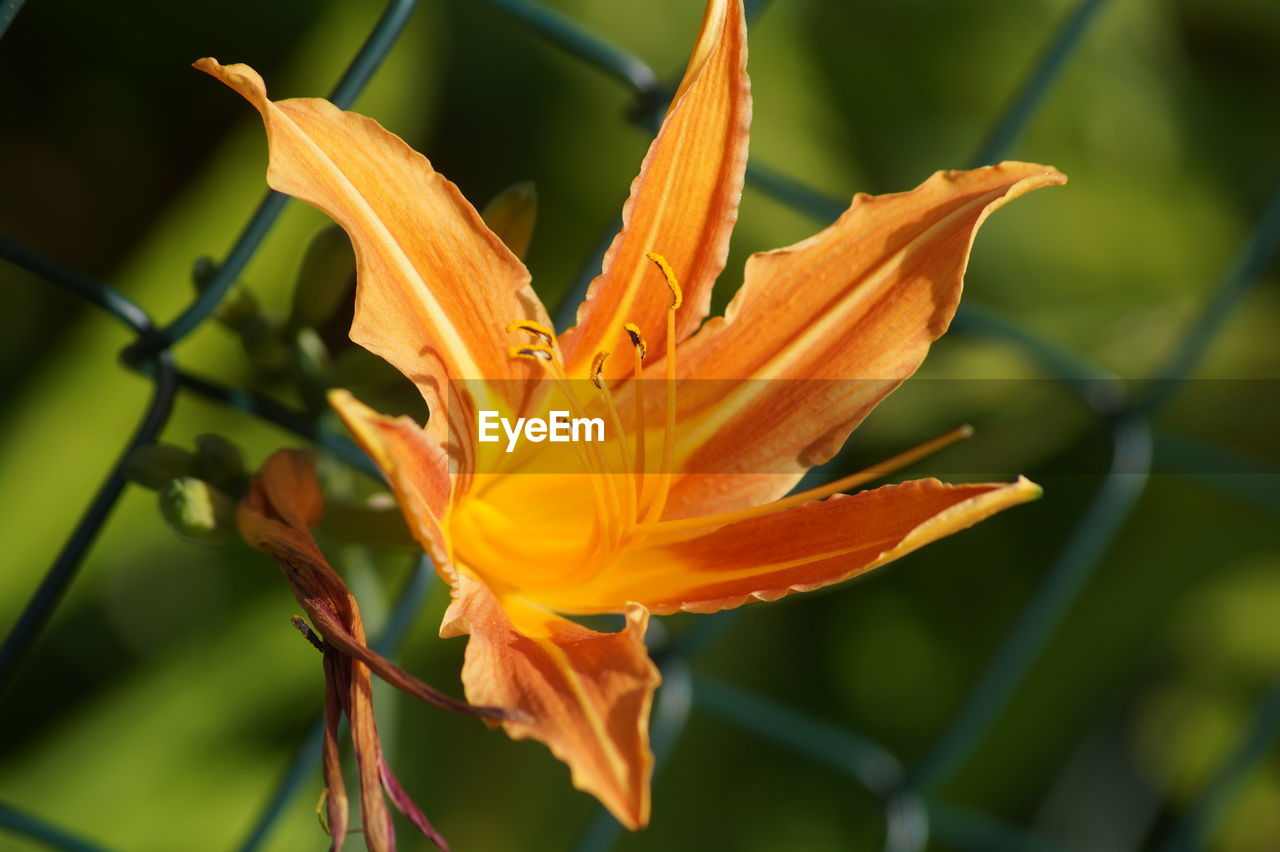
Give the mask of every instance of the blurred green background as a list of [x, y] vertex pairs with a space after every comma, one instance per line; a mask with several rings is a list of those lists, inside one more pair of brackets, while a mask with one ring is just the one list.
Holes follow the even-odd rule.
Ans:
[[[1255, 0], [1116, 0], [1107, 5], [1013, 155], [1062, 168], [1070, 184], [1021, 199], [992, 218], [979, 237], [965, 294], [1043, 338], [1131, 380], [1152, 376], [1199, 312], [1280, 181], [1280, 4]], [[165, 527], [151, 492], [130, 487], [51, 624], [0, 705], [0, 799], [119, 850], [231, 849], [246, 832], [320, 707], [321, 666], [287, 621], [297, 607], [273, 563], [246, 548], [195, 546]], [[1138, 849], [1169, 834], [1240, 737], [1280, 663], [1280, 557], [1275, 474], [1188, 478], [1167, 463], [991, 734], [942, 792], [946, 800], [1078, 850]], [[254, 64], [276, 97], [324, 95], [381, 12], [375, 0], [174, 3], [29, 0], [0, 47], [0, 233], [111, 283], [164, 321], [193, 297], [190, 270], [198, 255], [222, 256], [264, 189], [265, 145], [257, 118], [235, 94], [187, 66], [202, 55]], [[845, 587], [744, 610], [694, 663], [694, 670], [875, 738], [910, 766], [935, 742], [1078, 520], [1105, 470], [1105, 448], [1083, 408], [1061, 399], [911, 393], [909, 384], [853, 437], [854, 460], [875, 460], [968, 419], [999, 438], [1009, 461], [992, 474], [1026, 473], [1045, 485], [1046, 496]], [[1071, 3], [1058, 0], [776, 0], [751, 30], [752, 158], [835, 197], [909, 189], [935, 169], [965, 167]], [[426, 0], [357, 107], [406, 138], [479, 205], [515, 181], [535, 181], [541, 209], [528, 263], [548, 304], [571, 287], [619, 209], [650, 134], [625, 120], [632, 97], [615, 82], [548, 46], [487, 3]], [[0, 319], [0, 629], [12, 623], [134, 426], [150, 386], [116, 361], [129, 336], [104, 316], [36, 278], [0, 263], [6, 309]], [[879, 848], [884, 830], [880, 805], [848, 776], [695, 711], [655, 784], [653, 824], [619, 849], [847, 850]], [[595, 810], [546, 751], [386, 691], [377, 700], [392, 763], [407, 788], [459, 851], [569, 849]], [[556, 0], [553, 5], [675, 79], [701, 19], [700, 0]], [[1280, 376], [1279, 281], [1273, 264], [1217, 338], [1197, 378], [1272, 380]], [[1274, 402], [1257, 382], [1220, 405], [1176, 404], [1157, 426], [1275, 459]], [[1280, 769], [1274, 749], [1232, 803], [1211, 848], [1247, 852], [1280, 849]], [[325, 219], [294, 203], [241, 279], [273, 312], [285, 313], [303, 249]], [[805, 238], [821, 224], [748, 187], [720, 297], [732, 294], [747, 254]], [[956, 333], [937, 345], [923, 374], [938, 379], [1036, 379], [1026, 352], [1005, 342]], [[183, 394], [163, 439], [188, 447], [197, 434], [218, 431], [243, 445], [254, 464], [293, 437], [241, 414]], [[180, 364], [229, 383], [284, 393], [254, 370], [234, 334], [211, 321], [175, 349]], [[436, 588], [401, 657], [424, 680], [456, 692], [463, 641], [434, 638], [446, 594]], [[375, 625], [411, 564], [410, 554], [347, 548], [337, 557]], [[265, 849], [322, 849], [313, 809], [318, 774], [292, 804]], [[36, 849], [31, 842], [0, 834], [0, 849]], [[401, 824], [404, 849], [427, 847]], [[678, 634], [691, 619], [664, 620]]]

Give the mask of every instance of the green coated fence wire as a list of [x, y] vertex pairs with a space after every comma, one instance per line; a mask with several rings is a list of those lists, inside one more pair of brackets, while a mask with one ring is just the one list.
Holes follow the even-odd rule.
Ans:
[[23, 836], [40, 843], [48, 848], [65, 852], [112, 852], [106, 848], [29, 814], [0, 802], [0, 828], [16, 835]]
[[[278, 219], [289, 197], [276, 192], [269, 192], [252, 215], [224, 262], [217, 267], [209, 283], [180, 315], [160, 332], [158, 341], [139, 341], [132, 349], [144, 353], [178, 342], [211, 316], [214, 310], [238, 278]], [[391, 0], [331, 94], [329, 99], [340, 108], [348, 108], [368, 83], [403, 31], [418, 0]]]
[[[1280, 192], [1264, 210], [1238, 258], [1167, 359], [1158, 380], [1128, 398], [1108, 372], [991, 311], [967, 303], [956, 317], [956, 331], [1011, 344], [1047, 376], [1066, 382], [1091, 405], [1112, 441], [1112, 463], [1093, 499], [1054, 555], [1046, 574], [976, 684], [924, 758], [910, 768], [876, 741], [825, 720], [815, 719], [755, 693], [693, 675], [691, 662], [738, 617], [733, 612], [703, 619], [691, 633], [655, 652], [666, 680], [654, 714], [652, 736], [659, 772], [692, 712], [708, 713], [814, 760], [834, 765], [880, 800], [885, 810], [884, 849], [898, 852], [924, 849], [932, 836], [961, 849], [1066, 852], [1061, 846], [945, 800], [946, 782], [981, 745], [1137, 505], [1152, 467], [1153, 450], [1212, 458], [1219, 469], [1226, 450], [1152, 432], [1150, 418], [1191, 374], [1251, 286], [1273, 262], [1280, 245]], [[280, 216], [288, 198], [271, 192], [258, 205], [207, 286], [176, 318], [162, 327], [119, 291], [0, 236], [0, 257], [100, 309], [135, 334], [124, 361], [153, 381], [152, 397], [118, 459], [0, 647], [0, 694], [56, 609], [125, 487], [122, 462], [135, 448], [158, 438], [181, 391], [221, 403], [307, 439], [355, 467], [377, 475], [367, 457], [347, 438], [327, 432], [314, 416], [248, 390], [226, 386], [178, 368], [169, 349], [210, 318]], [[641, 125], [654, 125], [671, 91], [649, 65], [568, 16], [532, 0], [484, 0], [496, 12], [630, 90], [637, 97], [632, 116]], [[1014, 149], [1107, 4], [1105, 0], [1081, 0], [1064, 17], [971, 160], [973, 166], [998, 161]], [[1194, 804], [1168, 834], [1162, 852], [1205, 850], [1247, 777], [1280, 738], [1280, 683], [1279, 679], [1259, 703], [1253, 722]], [[417, 5], [415, 0], [391, 0], [332, 92], [331, 100], [345, 108], [355, 100], [397, 40]], [[310, 731], [238, 847], [241, 852], [258, 851], [316, 769], [319, 749], [318, 725]], [[825, 224], [842, 213], [846, 205], [762, 163], [752, 162], [746, 180], [762, 193]], [[423, 556], [401, 592], [376, 647], [389, 655], [399, 645], [434, 580], [430, 562]], [[32, 815], [0, 803], [0, 828], [66, 852], [107, 852], [104, 848]], [[603, 852], [619, 841], [622, 828], [601, 808], [579, 838], [579, 852]], [[563, 305], [577, 305], [619, 223], [609, 228]], [[0, 37], [8, 30], [24, 0], [0, 0]], [[1280, 508], [1274, 488], [1239, 492], [1259, 505]], [[753, 26], [769, 3], [749, 0], [746, 11]], [[1251, 459], [1233, 462], [1249, 469]]]
[[1220, 824], [1232, 802], [1241, 790], [1250, 773], [1259, 765], [1280, 739], [1280, 678], [1276, 678], [1257, 710], [1254, 720], [1235, 748], [1203, 791], [1200, 798], [1190, 810], [1162, 848], [1162, 852], [1195, 852], [1208, 846], [1216, 827]]

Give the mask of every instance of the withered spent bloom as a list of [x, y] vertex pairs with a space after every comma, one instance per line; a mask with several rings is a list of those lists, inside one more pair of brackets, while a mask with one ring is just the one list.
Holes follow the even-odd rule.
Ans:
[[247, 494], [238, 507], [237, 522], [246, 542], [271, 554], [279, 564], [315, 633], [297, 616], [293, 621], [322, 653], [325, 679], [323, 766], [326, 794], [324, 807], [334, 852], [342, 849], [348, 828], [348, 799], [342, 775], [339, 730], [343, 715], [349, 720], [353, 748], [358, 764], [363, 832], [370, 852], [396, 849], [392, 818], [383, 794], [426, 836], [443, 850], [448, 845], [400, 785], [383, 755], [373, 712], [372, 674], [429, 704], [493, 721], [510, 720], [514, 716], [498, 708], [473, 706], [431, 688], [368, 647], [358, 604], [343, 580], [326, 561], [309, 530], [323, 515], [324, 501], [310, 456], [296, 450], [281, 450], [272, 455], [252, 481]]

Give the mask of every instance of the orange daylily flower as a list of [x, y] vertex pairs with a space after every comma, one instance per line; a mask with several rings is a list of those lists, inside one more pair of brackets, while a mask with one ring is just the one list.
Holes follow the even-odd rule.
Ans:
[[[970, 171], [937, 173], [913, 191], [876, 197], [860, 195], [836, 222], [807, 241], [752, 257], [726, 315], [706, 322], [712, 284], [722, 270], [743, 184], [750, 105], [742, 0], [710, 0], [688, 68], [624, 207], [624, 223], [570, 330], [556, 335], [522, 265], [457, 190], [418, 153], [373, 121], [312, 98], [270, 102], [261, 78], [245, 65], [196, 64], [246, 97], [263, 116], [270, 144], [269, 184], [319, 207], [346, 229], [356, 252], [359, 282], [351, 338], [395, 366], [416, 385], [432, 414], [426, 425], [378, 414], [339, 390], [330, 401], [388, 479], [412, 530], [454, 592], [440, 634], [469, 636], [462, 676], [469, 701], [519, 710], [527, 718], [502, 722], [510, 736], [538, 738], [570, 767], [574, 785], [597, 796], [624, 825], [634, 829], [648, 822], [651, 767], [647, 725], [652, 694], [660, 679], [641, 642], [650, 613], [708, 612], [841, 582], [1039, 494], [1031, 482], [949, 485], [929, 478], [852, 494], [839, 493], [895, 468], [905, 458], [807, 494], [784, 498], [807, 468], [830, 457], [873, 408], [913, 372], [953, 318], [975, 232], [993, 210], [1027, 191], [1066, 180], [1052, 167], [1012, 162]], [[529, 417], [557, 406], [608, 415], [610, 442], [573, 445], [576, 469], [530, 464], [546, 443], [509, 454], [478, 440], [477, 413], [484, 408]], [[597, 633], [564, 616], [584, 613], [622, 613], [626, 626], [618, 633]]]

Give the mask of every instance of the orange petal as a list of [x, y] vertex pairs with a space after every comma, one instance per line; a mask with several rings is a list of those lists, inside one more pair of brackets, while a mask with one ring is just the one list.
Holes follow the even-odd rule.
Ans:
[[[570, 375], [583, 375], [597, 351], [630, 351], [621, 338], [623, 322], [636, 322], [649, 339], [651, 351], [663, 353], [669, 292], [644, 253], [657, 250], [669, 260], [680, 279], [686, 300], [677, 317], [677, 334], [682, 340], [694, 331], [708, 312], [712, 285], [723, 268], [742, 189], [751, 105], [746, 71], [746, 32], [741, 0], [709, 0], [702, 27], [680, 87], [632, 185], [630, 198], [623, 210], [623, 227], [605, 256], [603, 273], [594, 280], [578, 313], [578, 325], [561, 338]], [[628, 358], [615, 358], [605, 368], [611, 378], [631, 372]]]
[[[270, 145], [269, 185], [318, 207], [341, 225], [352, 241], [357, 260], [358, 287], [351, 339], [389, 361], [416, 384], [433, 413], [445, 402], [444, 384], [450, 379], [522, 379], [535, 375], [535, 366], [508, 358], [507, 345], [521, 341], [504, 329], [512, 319], [545, 320], [545, 313], [529, 285], [529, 276], [523, 265], [486, 226], [453, 184], [432, 169], [429, 161], [371, 119], [341, 110], [321, 99], [293, 99], [271, 103], [260, 76], [246, 65], [223, 66], [207, 57], [194, 64], [242, 94], [262, 114]], [[429, 428], [441, 443], [446, 436], [443, 418], [433, 420]]]
[[886, 563], [1010, 507], [1039, 497], [1040, 487], [1021, 477], [1015, 483], [950, 485], [929, 478], [814, 502], [767, 517], [732, 523], [684, 541], [638, 549], [589, 583], [557, 594], [542, 602], [568, 612], [615, 611], [633, 600], [661, 615], [677, 611], [712, 612], [756, 600], [774, 600], [796, 591], [807, 591], [837, 583]]
[[448, 556], [440, 526], [449, 506], [451, 487], [448, 456], [442, 446], [411, 418], [404, 416], [394, 418], [381, 414], [366, 406], [345, 390], [334, 390], [329, 393], [330, 404], [340, 416], [357, 441], [384, 474], [416, 539], [432, 557], [438, 569], [448, 564]]
[[[722, 319], [714, 319], [679, 348], [680, 375], [704, 381], [700, 412], [681, 411], [681, 418], [697, 419], [697, 427], [682, 432], [677, 453], [689, 475], [673, 486], [666, 517], [689, 516], [766, 502], [786, 493], [808, 466], [827, 460], [874, 407], [919, 367], [931, 343], [945, 332], [959, 303], [963, 276], [976, 232], [990, 213], [1008, 201], [1038, 187], [1063, 183], [1066, 177], [1049, 166], [1010, 162], [969, 171], [938, 172], [913, 191], [876, 197], [860, 195], [834, 224], [807, 240], [779, 250], [753, 255], [746, 265], [744, 284]], [[727, 472], [771, 475], [724, 478]]]
[[648, 740], [648, 721], [652, 695], [661, 678], [642, 644], [648, 616], [642, 607], [622, 607], [627, 613], [627, 628], [616, 634], [597, 633], [514, 598], [499, 599], [477, 579], [465, 571], [460, 574], [451, 605], [442, 623], [441, 636], [469, 635], [462, 677], [469, 701], [493, 703], [523, 712], [531, 721], [509, 721], [502, 723], [511, 738], [537, 738], [570, 767], [574, 786], [597, 797], [623, 825], [634, 830], [647, 824], [652, 756]]

